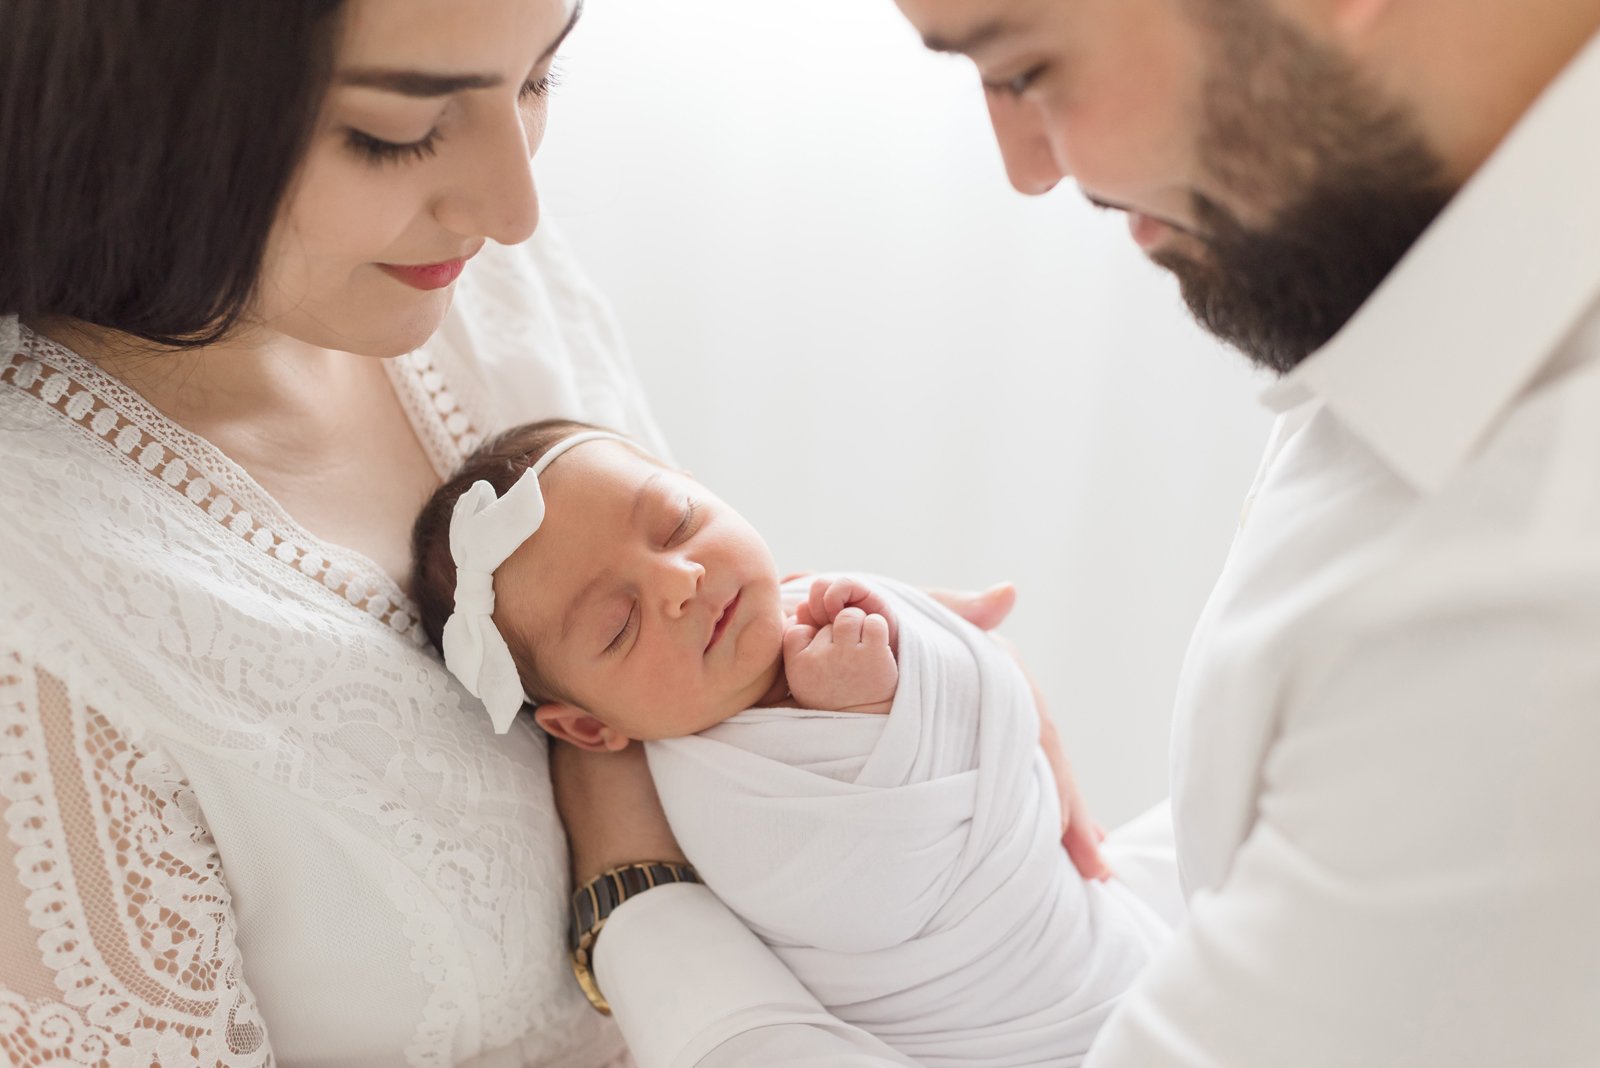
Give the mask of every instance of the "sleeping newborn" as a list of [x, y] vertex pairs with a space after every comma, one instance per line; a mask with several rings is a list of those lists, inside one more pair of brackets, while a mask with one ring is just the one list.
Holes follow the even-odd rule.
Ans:
[[[548, 733], [588, 749], [617, 749], [642, 740], [669, 822], [700, 876], [832, 1012], [929, 1067], [1078, 1064], [1110, 1011], [1167, 933], [1160, 920], [1119, 883], [1084, 882], [1060, 848], [1060, 804], [1042, 751], [1032, 693], [1020, 669], [992, 640], [922, 594], [892, 580], [851, 574], [782, 584], [766, 543], [741, 516], [688, 476], [665, 467], [624, 438], [574, 438], [595, 428], [553, 420], [511, 431], [476, 454], [425, 508], [416, 528], [413, 588], [427, 631], [504, 728], [525, 700]], [[510, 667], [492, 677], [500, 640]], [[519, 480], [544, 456], [546, 471]]]

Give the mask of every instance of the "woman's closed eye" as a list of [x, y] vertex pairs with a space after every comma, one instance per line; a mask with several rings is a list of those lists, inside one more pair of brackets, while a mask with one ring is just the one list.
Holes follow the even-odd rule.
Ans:
[[519, 94], [519, 100], [526, 102], [531, 99], [544, 97], [548, 96], [552, 88], [560, 83], [560, 74], [553, 68], [541, 77], [527, 80], [521, 88]]
[[346, 130], [346, 142], [350, 149], [375, 164], [399, 163], [423, 159], [435, 155], [441, 136], [437, 126], [417, 141], [400, 143], [383, 140], [352, 127]]
[[[374, 164], [403, 163], [428, 158], [436, 154], [442, 135], [440, 128], [435, 126], [421, 138], [408, 142], [387, 141], [353, 127], [346, 128], [346, 143], [350, 149]], [[540, 77], [526, 81], [519, 91], [519, 103], [547, 97], [559, 78], [553, 70]]]

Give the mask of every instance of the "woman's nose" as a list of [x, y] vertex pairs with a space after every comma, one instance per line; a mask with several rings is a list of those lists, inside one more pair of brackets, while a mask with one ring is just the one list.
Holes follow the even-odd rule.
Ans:
[[1044, 114], [1037, 105], [1014, 95], [992, 91], [987, 94], [990, 116], [1010, 182], [1020, 192], [1026, 195], [1040, 195], [1053, 189], [1066, 175], [1065, 169], [1058, 163], [1049, 137]]
[[661, 558], [658, 573], [658, 587], [663, 609], [668, 618], [675, 619], [682, 617], [700, 591], [706, 572], [702, 565], [684, 556], [670, 554]]
[[530, 133], [518, 108], [512, 107], [497, 111], [474, 140], [473, 150], [463, 153], [452, 185], [438, 196], [433, 211], [440, 224], [454, 233], [485, 237], [510, 246], [529, 239], [539, 222], [539, 203], [532, 175]]

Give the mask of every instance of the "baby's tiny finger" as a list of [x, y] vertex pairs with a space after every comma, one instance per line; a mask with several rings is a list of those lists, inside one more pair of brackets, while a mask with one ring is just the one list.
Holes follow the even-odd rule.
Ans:
[[832, 621], [833, 614], [827, 608], [825, 601], [826, 594], [830, 586], [828, 580], [818, 579], [812, 586], [809, 594], [808, 605], [813, 622], [820, 626]]
[[844, 608], [834, 617], [835, 644], [848, 646], [859, 644], [866, 617], [860, 608]]
[[876, 646], [887, 647], [889, 643], [889, 627], [887, 619], [880, 614], [874, 613], [865, 616], [863, 631], [863, 641], [867, 644]]
[[847, 578], [836, 579], [828, 588], [825, 597], [825, 605], [831, 617], [836, 616], [839, 612], [857, 601], [865, 592], [854, 580]]
[[786, 631], [783, 641], [783, 649], [786, 656], [793, 656], [805, 650], [816, 638], [818, 631], [813, 627], [803, 624], [796, 624]]

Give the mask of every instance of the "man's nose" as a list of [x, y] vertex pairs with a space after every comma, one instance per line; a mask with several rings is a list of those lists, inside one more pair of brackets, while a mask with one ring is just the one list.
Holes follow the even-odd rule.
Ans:
[[991, 91], [986, 95], [992, 123], [1010, 182], [1020, 192], [1026, 195], [1041, 195], [1052, 190], [1067, 174], [1055, 157], [1042, 110], [1035, 104], [1011, 94]]
[[657, 579], [663, 612], [670, 619], [681, 618], [700, 591], [706, 572], [704, 567], [688, 557], [676, 554], [666, 554], [659, 559]]

